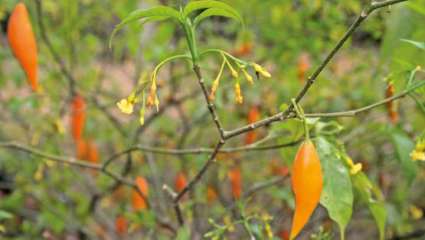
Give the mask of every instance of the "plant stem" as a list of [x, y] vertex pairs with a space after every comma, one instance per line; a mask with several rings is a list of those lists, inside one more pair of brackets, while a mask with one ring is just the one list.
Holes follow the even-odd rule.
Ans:
[[308, 127], [305, 115], [304, 116], [304, 112], [296, 102], [296, 101], [297, 100], [293, 99], [291, 100], [295, 110], [298, 116], [302, 120], [305, 134], [305, 138], [306, 140], [310, 140], [309, 130]]
[[183, 23], [183, 28], [185, 32], [186, 36], [187, 43], [192, 57], [193, 65], [196, 66], [199, 58], [199, 54], [197, 48], [196, 39], [194, 29], [190, 20], [191, 19], [187, 19], [185, 23]]

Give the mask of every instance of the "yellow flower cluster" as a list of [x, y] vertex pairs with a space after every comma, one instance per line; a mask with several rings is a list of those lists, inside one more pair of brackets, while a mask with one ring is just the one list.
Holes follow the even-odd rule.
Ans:
[[216, 78], [212, 83], [211, 90], [208, 98], [212, 101], [215, 99], [215, 95], [219, 86], [220, 82], [223, 72], [225, 65], [229, 69], [230, 75], [234, 78], [236, 82], [234, 86], [235, 100], [238, 104], [243, 104], [243, 96], [239, 80], [240, 75], [239, 72], [240, 70], [249, 84], [254, 84], [254, 78], [248, 73], [247, 67], [252, 67], [258, 76], [260, 75], [267, 78], [271, 78], [271, 74], [260, 65], [255, 63], [245, 63], [234, 58], [230, 57], [231, 60], [232, 58], [237, 66], [237, 71], [225, 54], [222, 54], [223, 60], [220, 70]]
[[159, 100], [157, 94], [157, 86], [155, 81], [153, 81], [153, 82], [150, 89], [150, 93], [147, 99], [147, 106], [150, 107], [155, 106], [158, 112], [159, 108]]
[[148, 104], [146, 104], [145, 95], [145, 86], [149, 82], [145, 81], [147, 74], [143, 73], [140, 77], [138, 85], [134, 91], [126, 98], [120, 100], [117, 105], [121, 112], [125, 114], [131, 114], [134, 112], [135, 106], [138, 102], [142, 101], [141, 107], [139, 112], [140, 118], [139, 120], [141, 125], [144, 125], [144, 118], [146, 105], [153, 106], [155, 104], [158, 110], [159, 101], [156, 92], [157, 89], [155, 80], [153, 81], [150, 89], [150, 94], [148, 97]]
[[240, 85], [239, 82], [236, 82], [234, 88], [235, 88], [234, 92], [235, 90], [235, 100], [238, 104], [242, 104], [243, 102], [243, 98]]
[[264, 77], [267, 78], [271, 78], [271, 74], [267, 71], [260, 65], [255, 63], [252, 63], [252, 65], [257, 74], [259, 74]]

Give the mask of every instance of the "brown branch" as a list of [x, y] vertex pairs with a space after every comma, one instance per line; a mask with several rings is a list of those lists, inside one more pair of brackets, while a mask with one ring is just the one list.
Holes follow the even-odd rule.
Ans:
[[210, 165], [214, 162], [216, 156], [219, 152], [220, 148], [222, 147], [224, 143], [221, 141], [219, 141], [211, 154], [209, 158], [201, 169], [198, 173], [185, 187], [182, 191], [178, 193], [174, 200], [175, 203], [178, 203], [181, 199], [187, 192], [191, 190], [191, 189], [202, 177], [208, 169]]
[[393, 101], [398, 100], [405, 97], [411, 93], [416, 87], [412, 89], [408, 89], [392, 97], [387, 98], [380, 101], [364, 107], [352, 110], [346, 111], [337, 112], [329, 113], [315, 113], [305, 114], [306, 117], [314, 118], [317, 117], [323, 118], [344, 117], [354, 117], [361, 113], [371, 110], [375, 108], [386, 104]]
[[48, 35], [46, 30], [42, 19], [43, 13], [43, 9], [42, 0], [36, 0], [35, 2], [36, 4], [37, 20], [40, 31], [41, 37], [43, 41], [46, 45], [50, 53], [53, 57], [55, 61], [58, 65], [60, 70], [64, 76], [65, 76], [68, 81], [69, 85], [70, 95], [71, 96], [75, 95], [76, 91], [76, 88], [75, 79], [67, 68], [64, 62], [58, 53], [53, 46]]
[[[129, 187], [136, 191], [145, 201], [149, 209], [151, 205], [148, 198], [144, 194], [133, 181], [129, 180], [118, 175], [103, 168], [102, 165], [89, 163], [82, 161], [78, 160], [73, 157], [64, 157], [55, 155], [41, 151], [32, 147], [22, 145], [18, 143], [12, 142], [0, 142], [0, 148], [14, 149], [20, 151], [33, 155], [41, 157], [48, 160], [56, 162], [62, 164], [71, 165], [83, 168], [90, 169], [98, 171], [107, 176], [108, 176], [116, 181]], [[172, 226], [167, 222], [157, 217], [156, 220], [159, 225], [169, 230], [174, 233], [176, 232]]]
[[220, 121], [214, 105], [210, 100], [208, 91], [205, 85], [205, 82], [202, 76], [202, 73], [199, 66], [195, 65], [193, 69], [197, 77], [199, 85], [200, 85], [202, 91], [210, 113], [222, 140], [224, 140], [224, 130]]
[[[381, 2], [375, 2], [361, 12], [361, 13], [339, 41], [337, 43], [324, 60], [319, 65], [313, 73], [308, 79], [305, 85], [297, 95], [295, 99], [297, 104], [300, 102], [325, 68], [354, 32], [367, 17], [373, 12], [378, 9], [389, 6], [399, 3], [404, 2], [409, 0], [389, 0]], [[288, 109], [284, 111], [254, 123], [231, 131], [225, 132], [224, 136], [225, 140], [253, 130], [270, 124], [277, 121], [283, 121], [287, 119], [293, 113], [294, 107], [292, 103], [290, 103]]]
[[[214, 148], [198, 148], [178, 149], [174, 149], [153, 147], [140, 145], [138, 145], [133, 147], [126, 149], [111, 156], [105, 163], [106, 167], [111, 164], [111, 162], [122, 156], [130, 153], [135, 151], [139, 151], [152, 153], [156, 154], [167, 155], [181, 156], [182, 155], [197, 155], [210, 154], [214, 152]], [[286, 143], [262, 146], [257, 146], [254, 144], [247, 146], [236, 147], [230, 148], [221, 148], [217, 153], [230, 153], [241, 152], [264, 151], [278, 149], [295, 146], [302, 142], [303, 138], [298, 140]]]
[[247, 198], [262, 190], [280, 183], [284, 181], [287, 177], [279, 176], [280, 177], [276, 177], [254, 185], [251, 189], [247, 190], [243, 195], [243, 198]]
[[18, 143], [12, 142], [0, 142], [0, 148], [6, 148], [13, 149], [44, 158], [48, 160], [54, 161], [62, 164], [66, 164], [88, 169], [99, 171], [113, 179], [134, 189], [139, 192], [142, 197], [144, 198], [148, 204], [148, 199], [144, 195], [139, 189], [135, 183], [103, 168], [102, 165], [89, 163], [84, 161], [80, 161], [73, 157], [64, 157], [51, 154], [41, 151], [32, 147], [26, 146]]

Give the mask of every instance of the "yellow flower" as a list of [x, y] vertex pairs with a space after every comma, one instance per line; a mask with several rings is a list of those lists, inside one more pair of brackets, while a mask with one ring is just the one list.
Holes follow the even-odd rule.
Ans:
[[360, 163], [356, 163], [358, 164], [353, 165], [350, 170], [350, 174], [353, 175], [354, 175], [361, 171], [362, 169], [362, 164]]
[[121, 111], [122, 112], [126, 114], [132, 114], [134, 109], [134, 102], [130, 101], [127, 99], [121, 99], [117, 104], [118, 107]]
[[234, 224], [233, 224], [230, 216], [226, 215], [223, 220], [224, 223], [227, 228], [227, 229], [229, 232], [233, 232], [235, 231], [235, 227]]
[[363, 164], [359, 163], [354, 164], [353, 160], [349, 157], [346, 157], [346, 161], [348, 165], [350, 168], [350, 173], [351, 175], [355, 175], [356, 174], [362, 170], [362, 165]]
[[159, 111], [159, 100], [157, 95], [155, 95], [155, 98], [154, 103], [156, 107], [156, 110]]
[[55, 130], [60, 134], [64, 134], [65, 132], [65, 128], [60, 119], [56, 119], [54, 123]]
[[410, 155], [413, 161], [419, 161], [417, 160], [424, 161], [425, 161], [425, 140], [420, 140], [422, 141], [418, 141], [415, 148]]
[[254, 84], [253, 77], [244, 69], [242, 69], [242, 71], [245, 77], [250, 84]]
[[252, 63], [252, 65], [255, 71], [260, 74], [264, 77], [266, 78], [270, 78], [271, 76], [271, 74], [260, 65], [255, 63]]
[[139, 120], [141, 125], [143, 126], [145, 122], [145, 107], [143, 106], [140, 110], [140, 116]]
[[225, 58], [224, 60], [230, 71], [233, 78], [237, 79], [239, 76], [238, 72], [234, 69], [230, 62]]
[[411, 215], [414, 220], [418, 220], [422, 218], [423, 217], [423, 213], [422, 209], [419, 208], [413, 205], [412, 204], [409, 208], [409, 211]]
[[235, 100], [238, 104], [242, 104], [243, 102], [243, 98], [240, 85], [239, 82], [237, 82], [234, 87], [235, 95]]
[[273, 232], [269, 223], [266, 223], [265, 225], [265, 229], [268, 239], [273, 239]]
[[154, 81], [151, 86], [149, 95], [147, 99], [147, 106], [150, 107], [155, 106], [158, 112], [159, 108], [159, 100], [156, 92], [157, 88], [156, 84]]
[[425, 153], [424, 151], [420, 151], [414, 150], [410, 155], [413, 161], [425, 161]]
[[213, 83], [212, 88], [211, 86], [211, 91], [209, 97], [209, 98], [212, 102], [215, 98], [215, 95], [219, 85], [219, 78], [217, 78]]

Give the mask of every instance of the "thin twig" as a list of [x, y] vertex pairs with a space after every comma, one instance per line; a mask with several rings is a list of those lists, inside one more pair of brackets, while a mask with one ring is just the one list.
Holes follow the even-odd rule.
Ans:
[[[198, 148], [176, 149], [162, 148], [146, 146], [141, 145], [137, 145], [116, 153], [106, 160], [104, 165], [108, 166], [112, 163], [110, 162], [113, 161], [124, 155], [128, 154], [132, 152], [139, 151], [157, 154], [166, 155], [178, 156], [185, 155], [199, 155], [210, 154], [214, 152], [214, 148]], [[295, 146], [302, 142], [303, 138], [298, 140], [286, 143], [262, 146], [257, 146], [254, 144], [247, 146], [236, 147], [228, 148], [221, 148], [217, 153], [230, 153], [243, 152], [264, 151], [289, 147]]]
[[337, 112], [329, 113], [315, 113], [305, 114], [306, 117], [314, 118], [317, 117], [323, 118], [344, 117], [354, 117], [359, 114], [373, 109], [380, 106], [385, 105], [386, 103], [394, 101], [405, 97], [410, 93], [413, 91], [409, 89], [398, 94], [375, 103], [364, 107], [352, 110], [346, 111]]
[[185, 187], [176, 197], [174, 200], [175, 203], [178, 203], [183, 196], [201, 179], [204, 174], [208, 169], [208, 168], [214, 161], [216, 156], [219, 152], [220, 148], [222, 147], [224, 143], [221, 141], [219, 141], [207, 161], [198, 173]]
[[[381, 2], [375, 2], [365, 9], [361, 13], [339, 41], [323, 61], [319, 65], [310, 77], [304, 86], [301, 90], [297, 95], [295, 99], [297, 104], [301, 101], [308, 91], [325, 68], [354, 32], [367, 17], [374, 11], [378, 9], [399, 3], [404, 2], [409, 0], [388, 0]], [[253, 130], [270, 124], [277, 121], [282, 121], [286, 120], [290, 116], [293, 111], [293, 106], [291, 102], [288, 108], [284, 111], [267, 118], [261, 120], [251, 124], [231, 131], [225, 132], [224, 137], [228, 139]]]
[[224, 140], [224, 130], [220, 121], [214, 105], [210, 100], [208, 91], [205, 85], [205, 82], [202, 76], [202, 73], [199, 66], [196, 64], [193, 68], [198, 80], [198, 82], [201, 88], [206, 102], [212, 118], [215, 124], [220, 135], [221, 140]]
[[76, 92], [76, 88], [75, 79], [67, 68], [64, 62], [58, 53], [53, 46], [48, 35], [44, 25], [42, 17], [43, 15], [43, 9], [42, 0], [36, 0], [35, 3], [36, 3], [37, 17], [39, 27], [42, 39], [46, 45], [50, 53], [53, 57], [55, 61], [58, 65], [62, 73], [66, 78], [68, 80], [69, 86], [70, 96], [74, 96]]
[[103, 168], [102, 165], [89, 163], [82, 161], [78, 160], [73, 157], [64, 157], [55, 155], [41, 151], [32, 147], [27, 146], [14, 142], [0, 142], [0, 148], [6, 148], [13, 149], [28, 153], [32, 155], [38, 156], [51, 161], [57, 162], [62, 164], [66, 164], [88, 169], [91, 169], [99, 171], [108, 176], [116, 181], [120, 182], [136, 190], [146, 201], [148, 204], [148, 199], [144, 195], [139, 189], [135, 183]]

